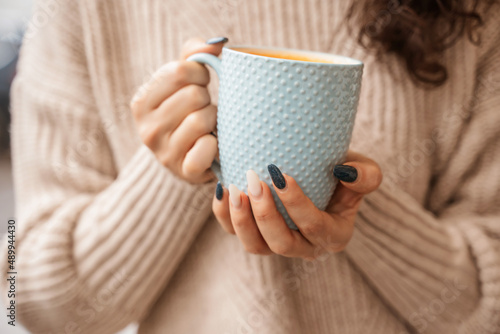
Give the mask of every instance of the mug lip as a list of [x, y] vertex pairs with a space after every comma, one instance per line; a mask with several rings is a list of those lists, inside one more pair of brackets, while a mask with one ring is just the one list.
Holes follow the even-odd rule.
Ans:
[[[319, 65], [356, 67], [363, 66], [363, 62], [354, 58], [331, 53], [312, 51], [290, 48], [247, 45], [227, 45], [222, 48], [229, 51], [254, 57], [279, 62], [303, 63]], [[292, 52], [306, 56], [311, 54], [327, 60], [331, 59], [332, 63], [324, 62], [318, 62], [303, 60], [297, 60], [282, 58], [269, 57], [253, 54], [238, 50], [239, 49], [256, 49], [274, 51]]]

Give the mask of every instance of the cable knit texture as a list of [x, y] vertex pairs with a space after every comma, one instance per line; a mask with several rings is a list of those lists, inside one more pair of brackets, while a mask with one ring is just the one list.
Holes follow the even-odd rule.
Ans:
[[[441, 55], [451, 78], [439, 89], [425, 90], [411, 83], [403, 64], [391, 54], [378, 58], [357, 45], [343, 20], [350, 1], [336, 0], [105, 0], [44, 0], [37, 3], [36, 12], [48, 15], [43, 24], [31, 25], [22, 48], [18, 73], [13, 86], [13, 156], [18, 226], [16, 243], [18, 280], [16, 297], [18, 318], [32, 333], [113, 333], [132, 322], [140, 322], [140, 333], [287, 333], [500, 333], [500, 37], [498, 8], [481, 9], [485, 22], [480, 48], [463, 39]], [[379, 190], [365, 197], [357, 217], [354, 236], [346, 250], [311, 262], [274, 255], [266, 257], [246, 253], [236, 237], [223, 232], [210, 210], [216, 182], [195, 186], [173, 176], [140, 141], [128, 105], [136, 90], [164, 63], [177, 59], [182, 43], [191, 36], [227, 36], [231, 43], [308, 49], [351, 56], [365, 62], [362, 92], [351, 147], [379, 162], [385, 177]], [[6, 255], [1, 256], [3, 276], [7, 271]], [[6, 279], [2, 277], [2, 297], [6, 298]]]

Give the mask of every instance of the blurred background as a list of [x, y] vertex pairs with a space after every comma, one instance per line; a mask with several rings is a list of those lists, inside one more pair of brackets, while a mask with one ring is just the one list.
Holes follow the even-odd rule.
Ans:
[[[15, 69], [24, 29], [29, 19], [31, 10], [32, 0], [0, 0], [0, 213], [1, 211], [0, 222], [2, 222], [14, 217], [14, 197], [11, 172], [11, 164], [9, 146], [9, 125], [10, 121], [9, 100], [9, 92], [11, 83], [15, 75]], [[16, 323], [16, 327], [9, 326], [3, 316], [0, 325], [0, 333], [19, 334], [17, 333], [29, 333]], [[2, 236], [6, 231], [6, 223], [0, 223], [0, 233]]]
[[[15, 68], [24, 28], [29, 19], [31, 10], [32, 0], [0, 0], [0, 190], [0, 203], [1, 221], [14, 216], [14, 205], [9, 146], [9, 134], [8, 129], [10, 121], [9, 104], [9, 93], [11, 82], [15, 75]], [[3, 234], [6, 230], [6, 224], [0, 224], [0, 233]]]
[[[0, 222], [5, 222], [0, 224], [0, 237], [6, 232], [8, 219], [15, 217], [14, 208], [14, 194], [12, 180], [12, 172], [9, 145], [9, 125], [10, 121], [9, 100], [9, 93], [11, 84], [16, 72], [16, 64], [24, 30], [28, 24], [30, 19], [32, 5], [35, 0], [0, 0], [0, 214]], [[0, 317], [0, 334], [25, 334], [30, 332], [22, 328], [16, 321], [16, 327], [9, 326], [5, 317]], [[132, 325], [119, 334], [131, 334], [137, 332], [136, 327]]]

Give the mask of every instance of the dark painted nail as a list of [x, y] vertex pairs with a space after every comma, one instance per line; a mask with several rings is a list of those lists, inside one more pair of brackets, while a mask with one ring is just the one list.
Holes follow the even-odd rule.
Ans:
[[286, 181], [282, 174], [280, 170], [276, 165], [272, 164], [271, 164], [269, 165], [268, 166], [268, 171], [270, 175], [275, 186], [279, 189], [284, 189], [286, 186]]
[[216, 197], [219, 201], [222, 200], [223, 196], [223, 188], [220, 182], [217, 182], [216, 189]]
[[338, 178], [340, 180], [346, 182], [353, 182], [357, 179], [358, 175], [356, 168], [346, 165], [336, 165], [333, 172], [334, 176]]
[[211, 38], [206, 41], [206, 44], [210, 44], [226, 43], [228, 42], [228, 38], [224, 37], [213, 37], [215, 38]]

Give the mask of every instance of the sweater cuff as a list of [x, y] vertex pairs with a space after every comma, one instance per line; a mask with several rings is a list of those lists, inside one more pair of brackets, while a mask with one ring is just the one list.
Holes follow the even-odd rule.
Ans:
[[74, 255], [80, 277], [89, 288], [98, 291], [108, 284], [114, 284], [110, 280], [110, 276], [118, 274], [127, 278], [127, 286], [114, 302], [121, 306], [122, 311], [131, 310], [144, 303], [150, 303], [164, 286], [207, 219], [211, 211], [211, 201], [215, 185], [215, 181], [199, 185], [194, 185], [178, 178], [158, 162], [153, 153], [145, 146], [141, 146], [110, 187], [98, 195], [89, 209], [84, 212], [75, 231]]
[[[419, 331], [433, 330], [451, 330], [446, 326], [462, 322], [475, 311], [479, 297], [479, 270], [500, 270], [500, 262], [481, 261], [476, 258], [478, 254], [470, 250], [475, 248], [476, 244], [487, 237], [470, 239], [465, 237], [463, 226], [473, 226], [476, 222], [474, 217], [457, 217], [453, 219], [439, 220], [426, 210], [412, 197], [394, 186], [383, 183], [377, 191], [366, 196], [359, 210], [354, 234], [346, 250], [348, 256], [386, 301], [391, 301], [389, 306], [397, 313]], [[476, 233], [482, 234], [481, 229], [475, 228]], [[481, 284], [487, 284], [481, 276]], [[488, 253], [495, 252], [493, 247]], [[486, 279], [491, 282], [491, 277]]]

